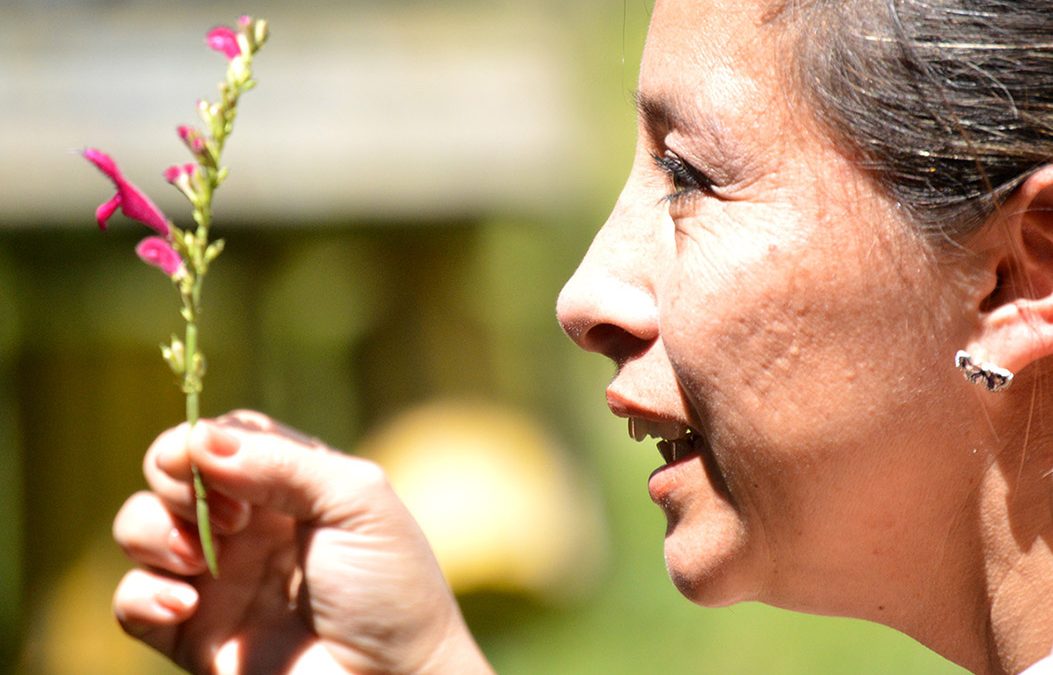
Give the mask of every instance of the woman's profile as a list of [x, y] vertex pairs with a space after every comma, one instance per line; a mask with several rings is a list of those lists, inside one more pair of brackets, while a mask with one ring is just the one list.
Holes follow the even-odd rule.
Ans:
[[[1053, 390], [1047, 385], [1053, 338], [1053, 12], [1039, 0], [657, 0], [636, 92], [639, 120], [635, 160], [622, 195], [558, 300], [558, 319], [570, 339], [616, 364], [606, 401], [634, 438], [658, 445], [648, 491], [668, 519], [664, 554], [671, 579], [688, 599], [709, 607], [753, 600], [804, 612], [864, 618], [891, 626], [977, 673], [1053, 672], [1053, 446], [1047, 420]], [[126, 630], [194, 672], [485, 672], [490, 668], [470, 634], [421, 534], [375, 464], [330, 450], [256, 412], [237, 412], [198, 426], [188, 449], [179, 430], [163, 433], [148, 451], [144, 469], [150, 489], [130, 497], [115, 522], [115, 537], [139, 566], [116, 589], [114, 609]], [[210, 579], [192, 533], [191, 459], [213, 490], [223, 577]]]

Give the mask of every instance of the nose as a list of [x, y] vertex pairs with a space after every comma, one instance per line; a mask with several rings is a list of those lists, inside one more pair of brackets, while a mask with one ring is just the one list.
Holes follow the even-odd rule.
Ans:
[[645, 351], [659, 337], [658, 310], [650, 268], [655, 265], [655, 253], [649, 231], [630, 237], [615, 221], [619, 214], [618, 207], [596, 237], [578, 268], [562, 289], [557, 302], [557, 317], [565, 333], [583, 349], [603, 354], [619, 365]]

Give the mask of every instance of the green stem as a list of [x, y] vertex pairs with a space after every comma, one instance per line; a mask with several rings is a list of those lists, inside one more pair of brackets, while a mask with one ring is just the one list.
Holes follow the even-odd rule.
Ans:
[[[222, 149], [233, 124], [238, 96], [252, 86], [250, 66], [252, 53], [259, 47], [255, 43], [250, 53], [243, 55], [247, 74], [240, 78], [228, 70], [227, 83], [221, 85], [223, 120], [211, 122], [213, 150], [208, 158], [198, 152], [198, 161], [206, 179], [198, 188], [199, 192], [192, 201], [194, 205], [194, 219], [198, 226], [194, 236], [180, 239], [184, 261], [189, 269], [189, 276], [179, 280], [186, 321], [186, 329], [182, 370], [184, 391], [186, 396], [187, 443], [189, 447], [190, 435], [199, 418], [199, 400], [204, 372], [203, 358], [199, 357], [197, 323], [199, 315], [202, 282], [208, 266], [209, 231], [212, 221], [211, 203], [213, 194], [220, 182]], [[218, 567], [213, 536], [211, 530], [206, 486], [198, 467], [192, 463], [192, 469], [198, 528], [203, 553], [209, 570], [213, 577], [218, 577]], [[259, 44], [266, 40], [266, 28], [254, 25], [253, 30], [262, 34]]]
[[[197, 350], [197, 329], [196, 320], [189, 320], [186, 326], [185, 345], [186, 373], [185, 377], [186, 403], [186, 417], [188, 425], [187, 443], [193, 429], [199, 418], [199, 396], [200, 382], [194, 366]], [[218, 578], [218, 566], [211, 529], [206, 487], [197, 466], [192, 463], [192, 468], [199, 536], [206, 563], [213, 578]]]

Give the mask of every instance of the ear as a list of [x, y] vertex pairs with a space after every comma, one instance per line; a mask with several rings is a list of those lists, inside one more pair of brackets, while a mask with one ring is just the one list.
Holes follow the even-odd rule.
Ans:
[[1053, 165], [1046, 165], [1028, 177], [996, 212], [970, 247], [978, 250], [989, 283], [978, 295], [986, 293], [979, 301], [979, 327], [966, 349], [978, 359], [994, 363], [1015, 373], [1043, 358], [1053, 354]]

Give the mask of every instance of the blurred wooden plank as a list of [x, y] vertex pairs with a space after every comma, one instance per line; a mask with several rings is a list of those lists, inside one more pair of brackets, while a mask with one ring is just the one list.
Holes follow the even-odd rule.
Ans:
[[[248, 96], [226, 156], [233, 175], [218, 201], [219, 215], [229, 220], [303, 223], [366, 217], [435, 220], [476, 215], [498, 209], [547, 210], [579, 193], [577, 160], [586, 152], [576, 137], [581, 126], [572, 43], [576, 36], [535, 7], [454, 3], [322, 4], [309, 10], [270, 1], [257, 10], [271, 20], [274, 38], [257, 60], [258, 89]], [[213, 95], [224, 66], [222, 58], [206, 49], [201, 36], [210, 25], [235, 19], [202, 2], [171, 12], [145, 3], [29, 3], [4, 10], [0, 39], [0, 227], [24, 222], [82, 223], [81, 213], [106, 198], [106, 181], [83, 166], [72, 150], [94, 144], [114, 154], [126, 172], [172, 214], [186, 213], [180, 196], [160, 179], [163, 167], [187, 159], [173, 131], [177, 124], [197, 121], [193, 102]]]

